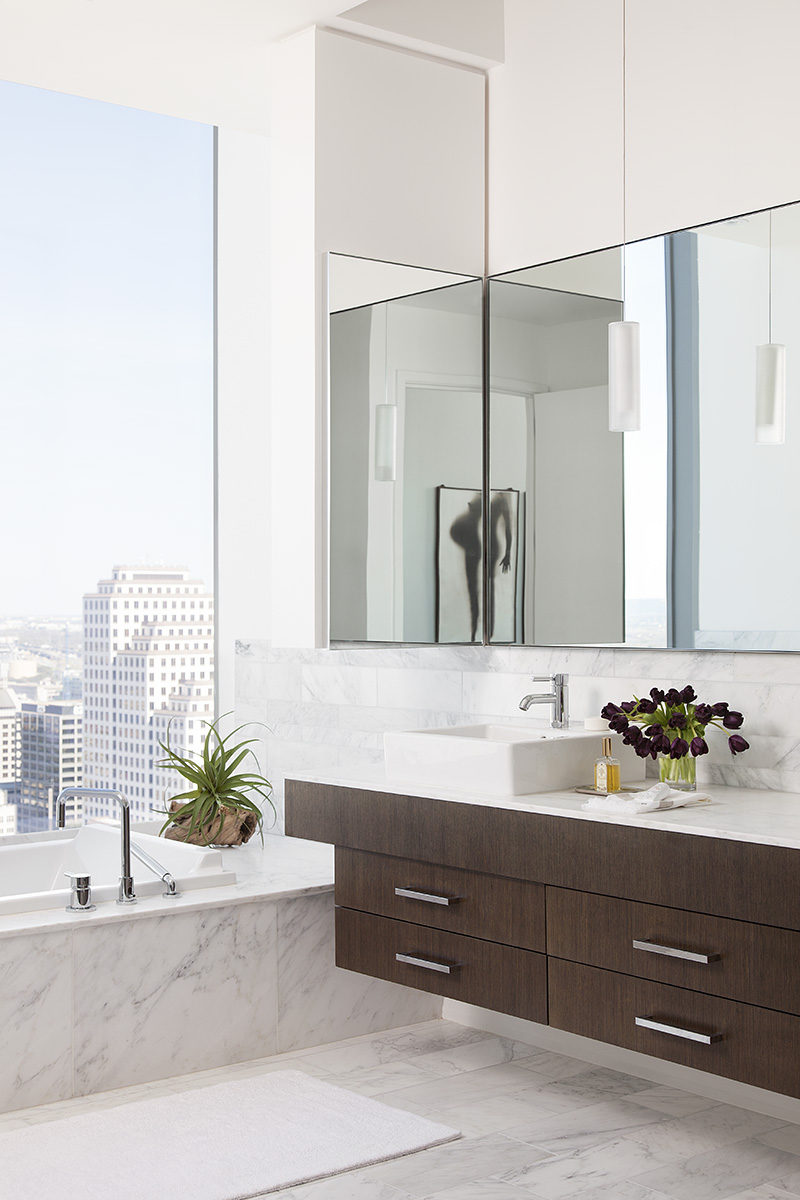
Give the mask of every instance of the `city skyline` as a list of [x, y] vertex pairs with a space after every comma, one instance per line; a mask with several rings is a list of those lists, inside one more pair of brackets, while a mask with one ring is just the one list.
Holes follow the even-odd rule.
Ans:
[[[52, 638], [62, 632], [58, 624], [36, 644], [5, 635], [0, 623], [0, 833], [38, 832], [53, 827], [56, 797], [62, 787], [76, 784], [122, 790], [130, 801], [133, 817], [144, 821], [156, 816], [170, 795], [183, 790], [174, 774], [156, 767], [167, 736], [190, 753], [199, 751], [214, 710], [214, 600], [203, 581], [186, 567], [117, 564], [84, 593], [79, 645], [55, 646]], [[106, 799], [100, 797], [74, 803], [69, 812], [70, 820], [115, 819], [116, 813]], [[31, 618], [27, 630], [40, 628], [43, 623]]]

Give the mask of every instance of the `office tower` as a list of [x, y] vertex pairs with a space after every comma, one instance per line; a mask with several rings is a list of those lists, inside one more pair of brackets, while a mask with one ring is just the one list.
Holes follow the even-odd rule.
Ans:
[[[64, 787], [79, 786], [82, 780], [82, 707], [79, 702], [53, 701], [43, 704], [25, 700], [21, 705], [20, 724], [20, 785], [19, 790], [20, 832], [30, 832], [48, 828], [55, 824], [55, 805], [59, 793]], [[68, 803], [66, 815], [68, 824], [83, 819], [80, 800]]]
[[[134, 819], [149, 819], [173, 792], [187, 790], [182, 782], [155, 764], [162, 754], [157, 743], [169, 734], [171, 744], [189, 751], [200, 749], [207, 727], [203, 722], [213, 718], [214, 666], [213, 625], [213, 596], [185, 568], [118, 566], [84, 600], [84, 653], [85, 785], [120, 790], [129, 798]], [[87, 816], [116, 816], [117, 805], [114, 801], [88, 799], [84, 808]]]

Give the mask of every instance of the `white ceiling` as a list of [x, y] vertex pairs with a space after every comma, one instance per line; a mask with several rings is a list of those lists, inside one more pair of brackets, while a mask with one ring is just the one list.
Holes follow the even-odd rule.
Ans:
[[275, 42], [312, 25], [329, 25], [389, 41], [406, 42], [430, 51], [438, 38], [441, 52], [457, 58], [485, 47], [486, 54], [496, 55], [502, 44], [503, 0], [369, 0], [355, 9], [345, 0], [0, 0], [0, 79], [93, 98], [208, 123], [268, 133], [270, 49]]
[[0, 75], [2, 79], [202, 121], [265, 132], [268, 126], [269, 50], [271, 43], [315, 23], [325, 23], [350, 6], [341, 0], [0, 0]]

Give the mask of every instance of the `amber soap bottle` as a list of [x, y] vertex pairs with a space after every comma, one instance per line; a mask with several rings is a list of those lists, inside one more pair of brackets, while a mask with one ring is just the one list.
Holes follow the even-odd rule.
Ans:
[[595, 767], [594, 787], [598, 792], [609, 793], [620, 791], [620, 761], [612, 756], [612, 738], [604, 737], [602, 741], [602, 755], [596, 760]]

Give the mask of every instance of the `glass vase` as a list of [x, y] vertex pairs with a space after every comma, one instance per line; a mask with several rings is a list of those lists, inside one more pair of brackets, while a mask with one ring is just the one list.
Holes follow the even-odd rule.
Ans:
[[696, 758], [690, 754], [677, 758], [672, 758], [668, 755], [659, 754], [659, 781], [668, 783], [673, 789], [692, 791], [696, 790]]

